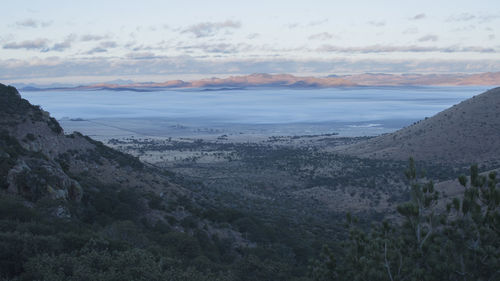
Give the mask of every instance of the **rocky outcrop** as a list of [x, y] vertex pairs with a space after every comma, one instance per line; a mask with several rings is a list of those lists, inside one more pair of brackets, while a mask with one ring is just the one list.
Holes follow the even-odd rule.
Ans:
[[86, 189], [95, 190], [100, 186], [113, 186], [117, 189], [139, 188], [145, 191], [154, 191], [158, 189], [169, 196], [185, 193], [185, 189], [176, 185], [172, 185], [167, 178], [158, 173], [153, 173], [144, 169], [144, 164], [134, 157], [112, 149], [101, 143], [79, 133], [65, 134], [58, 122], [47, 112], [23, 99], [15, 88], [0, 84], [0, 192], [4, 191], [20, 195], [27, 200], [34, 202], [43, 198], [48, 198], [66, 201], [81, 201]]
[[64, 173], [59, 165], [42, 159], [19, 159], [14, 167], [8, 172], [7, 179], [9, 192], [18, 194], [32, 201], [36, 201], [42, 197], [47, 196], [53, 199], [69, 200], [79, 202], [83, 195], [83, 191], [80, 185], [76, 180], [72, 179], [65, 173]]
[[94, 146], [85, 141], [82, 136], [78, 139], [65, 136], [57, 121], [45, 111], [23, 99], [15, 88], [0, 84], [0, 163], [2, 167], [0, 174], [2, 178], [2, 188], [11, 193], [18, 194], [31, 201], [36, 201], [44, 197], [61, 200], [80, 201], [83, 195], [83, 190], [79, 183], [68, 175], [61, 166], [57, 157], [69, 149], [89, 149]]

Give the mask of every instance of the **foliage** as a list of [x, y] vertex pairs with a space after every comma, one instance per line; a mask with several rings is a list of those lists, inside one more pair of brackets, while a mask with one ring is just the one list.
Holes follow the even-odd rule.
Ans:
[[15, 166], [18, 157], [24, 155], [26, 152], [15, 138], [11, 137], [7, 131], [0, 131], [0, 176], [1, 174], [0, 181], [0, 189], [6, 189], [8, 186], [7, 179], [6, 175], [11, 168]]
[[[240, 209], [210, 205], [200, 207], [187, 198], [177, 199], [177, 204], [192, 214], [167, 222], [145, 222], [141, 218], [148, 205], [165, 210], [171, 207], [169, 203], [154, 195], [82, 178], [80, 181], [85, 190], [81, 203], [71, 202], [63, 203], [72, 213], [71, 219], [60, 219], [48, 216], [46, 208], [54, 208], [42, 200], [27, 204], [13, 196], [0, 195], [0, 278], [19, 280], [284, 280], [308, 280], [304, 273], [308, 260], [325, 240], [314, 240], [322, 237], [311, 232], [323, 233], [325, 229], [302, 228], [287, 218], [260, 217]], [[339, 232], [328, 247], [324, 247], [317, 261], [311, 265], [311, 278], [317, 280], [459, 280], [494, 280], [498, 278], [499, 246], [499, 212], [500, 197], [495, 173], [486, 177], [479, 175], [477, 167], [472, 166], [470, 178], [462, 176], [459, 181], [465, 188], [464, 197], [453, 199], [446, 209], [439, 205], [439, 195], [432, 183], [421, 179], [413, 161], [406, 173], [410, 183], [411, 201], [399, 206], [398, 211], [401, 217], [395, 222], [376, 223], [367, 231], [354, 216], [348, 216], [345, 240]], [[238, 231], [252, 246], [235, 246], [234, 240], [219, 237], [203, 228], [202, 220], [208, 220], [215, 224], [225, 225]]]
[[[81, 202], [59, 202], [47, 200], [39, 200], [28, 203], [16, 197], [0, 193], [0, 279], [17, 280], [226, 280], [250, 280], [248, 276], [264, 276], [270, 280], [290, 280], [294, 269], [293, 264], [287, 264], [284, 257], [288, 250], [283, 250], [281, 254], [275, 246], [268, 248], [259, 247], [235, 249], [234, 240], [220, 237], [200, 228], [198, 218], [187, 216], [179, 221], [179, 225], [184, 227], [186, 232], [175, 230], [165, 222], [149, 223], [141, 219], [148, 197], [137, 190], [104, 185], [90, 181], [81, 181], [85, 191]], [[60, 219], [49, 214], [55, 206], [71, 209], [72, 218]], [[245, 225], [241, 219], [244, 214], [240, 213], [236, 216], [228, 210], [221, 210], [221, 218], [229, 218], [233, 221], [240, 221], [241, 227]], [[257, 231], [264, 224], [255, 218], [253, 227], [245, 226], [250, 233]], [[269, 239], [262, 236], [262, 241], [277, 241], [276, 238]], [[189, 205], [184, 199], [178, 203]], [[96, 186], [100, 188], [89, 188], [89, 186]], [[257, 268], [259, 273], [252, 272]]]
[[84, 136], [79, 133], [75, 132], [75, 133], [84, 138], [89, 142], [95, 145], [95, 149], [88, 152], [91, 159], [94, 159], [94, 162], [99, 163], [101, 157], [113, 160], [121, 167], [130, 167], [136, 170], [142, 170], [144, 167], [144, 165], [138, 158], [111, 148], [103, 144], [102, 142], [94, 140], [88, 136]]
[[53, 256], [45, 254], [32, 259], [26, 264], [26, 272], [22, 279], [27, 280], [49, 280], [53, 281], [64, 280], [76, 281], [93, 280], [111, 281], [132, 280], [141, 280], [145, 281], [156, 280], [171, 280], [175, 281], [192, 280], [227, 280], [229, 279], [219, 278], [212, 274], [204, 274], [191, 268], [186, 270], [178, 270], [145, 250], [135, 249], [123, 251], [110, 252], [105, 250], [98, 250], [86, 248], [76, 254], [64, 254]]
[[410, 158], [410, 165], [406, 173], [411, 189], [411, 201], [399, 206], [397, 210], [404, 220], [400, 223], [387, 221], [374, 225], [368, 232], [356, 226], [353, 219], [348, 217], [349, 238], [342, 243], [341, 251], [337, 252], [325, 249], [320, 259], [312, 267], [312, 276], [317, 280], [496, 280], [500, 279], [500, 228], [500, 194], [495, 173], [490, 173], [487, 177], [479, 174], [477, 166], [471, 166], [470, 179], [462, 175], [459, 180], [465, 190], [462, 198], [456, 198], [439, 214], [439, 196], [432, 183], [418, 178], [414, 162]]

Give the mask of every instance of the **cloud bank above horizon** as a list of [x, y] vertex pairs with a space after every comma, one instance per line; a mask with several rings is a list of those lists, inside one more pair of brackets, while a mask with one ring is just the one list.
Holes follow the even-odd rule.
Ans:
[[259, 72], [272, 73], [288, 73], [314, 75], [372, 72], [403, 73], [467, 73], [500, 71], [500, 1], [441, 1], [438, 8], [435, 2], [426, 0], [413, 3], [389, 0], [381, 1], [364, 1], [356, 0], [340, 4], [335, 1], [255, 1], [141, 1], [52, 1], [12, 1], [2, 6], [9, 16], [0, 18], [0, 81], [30, 81], [37, 80], [78, 82], [82, 79], [100, 81], [113, 77], [134, 78], [138, 80], [162, 80], [162, 76], [184, 78], [194, 76], [247, 74]]

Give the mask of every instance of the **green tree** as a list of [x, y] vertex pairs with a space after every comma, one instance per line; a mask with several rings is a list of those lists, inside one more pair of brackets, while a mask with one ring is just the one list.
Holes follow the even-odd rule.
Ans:
[[340, 244], [340, 249], [336, 252], [326, 249], [312, 268], [312, 277], [316, 280], [486, 280], [500, 280], [500, 191], [495, 173], [490, 173], [487, 177], [479, 174], [477, 165], [471, 167], [470, 178], [462, 176], [458, 179], [464, 189], [463, 196], [452, 200], [447, 206], [446, 210], [438, 207], [439, 195], [431, 181], [426, 181], [419, 176], [414, 161], [410, 159], [409, 167], [405, 174], [409, 181], [411, 200], [397, 207], [402, 221], [391, 222], [387, 221], [372, 226], [370, 230], [366, 231], [358, 227], [355, 220], [349, 215], [347, 219], [348, 238]]

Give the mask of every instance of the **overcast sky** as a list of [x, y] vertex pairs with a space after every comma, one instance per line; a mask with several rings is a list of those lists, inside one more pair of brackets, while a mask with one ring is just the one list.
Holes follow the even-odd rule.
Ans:
[[475, 0], [363, 1], [359, 0], [339, 1], [277, 1], [271, 0], [235, 1], [188, 1], [106, 1], [102, 0], [70, 1], [27, 1], [18, 0], [3, 2], [0, 20], [0, 82], [94, 82], [115, 79], [132, 79], [138, 81], [163, 81], [169, 79], [189, 79], [261, 72], [270, 73], [290, 73], [304, 75], [344, 74], [368, 72], [409, 73], [450, 73], [500, 71], [500, 0]]

